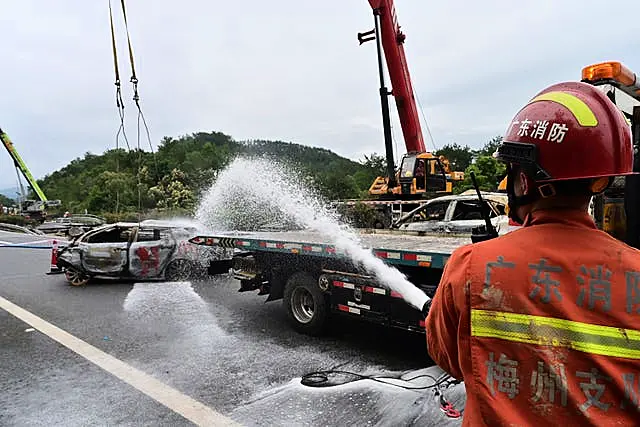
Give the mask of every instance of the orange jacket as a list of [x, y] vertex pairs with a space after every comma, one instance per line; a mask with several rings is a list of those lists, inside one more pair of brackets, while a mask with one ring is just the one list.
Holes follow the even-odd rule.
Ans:
[[534, 425], [640, 425], [640, 252], [600, 231], [586, 213], [574, 211], [538, 211], [529, 217], [522, 228], [495, 239], [462, 247], [453, 253], [446, 265], [426, 322], [428, 350], [433, 360], [442, 368], [458, 379], [464, 380], [467, 394], [463, 425], [517, 426]]

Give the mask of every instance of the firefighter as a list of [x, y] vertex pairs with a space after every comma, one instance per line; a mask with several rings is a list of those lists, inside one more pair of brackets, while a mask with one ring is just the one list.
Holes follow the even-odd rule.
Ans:
[[545, 88], [521, 109], [510, 124], [495, 156], [507, 165], [509, 216], [523, 227], [494, 239], [461, 247], [449, 259], [426, 319], [428, 353], [438, 365], [453, 376], [465, 382], [467, 397], [463, 425], [517, 426], [534, 425], [638, 425], [640, 418], [640, 253], [597, 228], [588, 213], [589, 199], [609, 186], [613, 176], [632, 174], [632, 146], [630, 130], [621, 113], [607, 97], [593, 86], [579, 82], [564, 82]]

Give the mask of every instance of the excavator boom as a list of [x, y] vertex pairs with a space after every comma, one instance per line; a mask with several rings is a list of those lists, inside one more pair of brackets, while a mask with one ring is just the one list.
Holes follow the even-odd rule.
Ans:
[[[44, 221], [47, 216], [46, 207], [53, 207], [62, 205], [60, 200], [48, 200], [44, 193], [20, 156], [13, 145], [7, 134], [0, 128], [0, 139], [14, 162], [17, 171], [20, 171], [34, 192], [38, 200], [24, 200], [20, 202], [20, 208], [21, 214], [26, 215], [30, 220]], [[22, 188], [22, 184], [19, 178], [18, 172], [18, 180], [24, 197], [27, 198]]]
[[421, 130], [418, 113], [403, 45], [405, 38], [397, 21], [393, 0], [369, 0], [370, 6], [380, 15], [381, 33], [381, 43], [383, 47], [392, 88], [392, 94], [395, 99], [406, 147], [408, 153], [421, 153], [426, 151]]
[[[454, 181], [464, 180], [464, 173], [451, 171], [448, 160], [441, 156], [435, 156], [426, 150], [416, 102], [404, 48], [405, 36], [398, 23], [393, 0], [367, 0], [373, 10], [375, 26], [374, 30], [357, 34], [360, 44], [370, 41], [376, 40], [380, 85], [380, 91], [387, 166], [387, 176], [378, 176], [369, 189], [370, 195], [386, 199], [418, 199], [444, 193], [452, 193]], [[393, 146], [389, 114], [388, 95], [394, 97], [402, 130], [406, 151], [396, 173], [393, 155]], [[383, 51], [392, 88], [388, 90], [385, 84], [382, 55]]]
[[47, 198], [42, 190], [39, 186], [24, 162], [16, 150], [11, 141], [7, 135], [1, 128], [0, 131], [0, 139], [7, 150], [9, 154], [13, 160], [16, 167], [20, 170], [22, 174], [29, 184], [39, 199], [39, 200], [44, 202], [47, 201]]

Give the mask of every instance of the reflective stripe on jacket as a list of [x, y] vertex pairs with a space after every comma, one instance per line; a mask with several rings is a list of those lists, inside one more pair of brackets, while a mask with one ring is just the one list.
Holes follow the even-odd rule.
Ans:
[[598, 230], [589, 215], [576, 211], [538, 211], [528, 219], [523, 228], [492, 240], [459, 248], [449, 259], [426, 321], [427, 341], [430, 355], [437, 364], [457, 378], [464, 380], [467, 391], [464, 425], [504, 425], [513, 426], [557, 424], [574, 425], [640, 425], [640, 252]]

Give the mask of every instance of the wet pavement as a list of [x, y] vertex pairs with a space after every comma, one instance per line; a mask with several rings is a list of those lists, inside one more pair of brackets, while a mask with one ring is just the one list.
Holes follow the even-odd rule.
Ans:
[[[192, 282], [128, 283], [104, 281], [79, 288], [68, 286], [63, 275], [47, 276], [50, 258], [49, 250], [13, 248], [0, 248], [0, 295], [43, 319], [243, 425], [459, 425], [461, 421], [449, 418], [439, 409], [439, 398], [430, 385], [443, 374], [427, 357], [423, 336], [336, 318], [327, 337], [309, 337], [292, 331], [280, 300], [264, 304], [265, 297], [250, 293], [239, 293], [237, 281], [224, 277]], [[192, 425], [188, 420], [6, 312], [0, 308], [0, 380], [4, 386], [0, 398], [0, 425]], [[423, 390], [409, 390], [369, 379], [347, 382], [350, 376], [328, 378], [336, 385], [313, 388], [301, 383], [301, 377], [310, 372], [332, 368], [367, 375], [402, 378], [397, 384], [407, 387], [428, 386]], [[455, 407], [461, 409], [464, 402], [464, 386], [445, 383], [439, 389]], [[38, 236], [17, 235], [0, 232], [0, 241], [17, 242], [41, 240]]]

